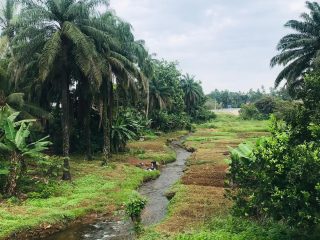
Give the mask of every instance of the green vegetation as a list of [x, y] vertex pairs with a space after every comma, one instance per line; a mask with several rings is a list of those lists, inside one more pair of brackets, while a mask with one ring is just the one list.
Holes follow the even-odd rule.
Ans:
[[263, 86], [259, 89], [255, 90], [251, 89], [247, 92], [231, 92], [227, 90], [220, 91], [216, 89], [209, 94], [208, 95], [208, 100], [206, 104], [210, 109], [214, 109], [227, 108], [231, 107], [234, 108], [239, 108], [243, 105], [253, 103], [265, 98], [272, 98], [284, 100], [290, 100], [291, 98], [286, 88], [277, 89], [273, 88], [269, 88], [269, 92], [268, 94]]
[[[182, 73], [177, 62], [155, 59], [155, 55], [149, 53], [144, 41], [135, 38], [131, 25], [123, 20], [110, 8], [108, 0], [4, 0], [0, 10], [0, 238], [5, 238], [20, 231], [66, 223], [91, 213], [113, 213], [122, 209], [136, 224], [136, 229], [140, 234], [141, 213], [147, 201], [135, 191], [143, 182], [158, 177], [161, 171], [147, 171], [154, 160], [163, 165], [176, 159], [174, 151], [167, 146], [169, 141], [189, 133], [183, 143], [187, 149], [194, 150], [181, 179], [167, 194], [171, 199], [167, 217], [159, 224], [146, 231], [141, 239], [257, 239], [262, 240], [319, 239], [320, 193], [320, 75], [319, 54], [320, 5], [316, 2], [306, 2], [309, 12], [301, 15], [302, 21], [290, 20], [285, 26], [296, 31], [283, 37], [277, 47], [279, 53], [271, 59], [271, 66], [280, 65], [284, 67], [275, 81], [276, 86], [286, 80], [284, 87], [266, 92], [264, 88], [245, 93], [215, 90], [206, 97], [200, 82], [193, 75]], [[240, 116], [216, 115], [208, 110], [208, 106], [215, 108], [241, 107]]]
[[292, 145], [289, 141], [290, 137], [285, 129], [281, 130], [277, 129], [272, 132], [272, 136], [260, 140], [255, 147], [245, 144], [231, 151], [230, 183], [235, 185], [238, 190], [234, 192], [230, 192], [235, 203], [234, 211], [236, 215], [245, 216], [250, 216], [265, 219], [271, 218], [277, 221], [285, 222], [291, 226], [296, 226], [305, 229], [311, 228], [319, 222], [318, 212], [319, 186], [320, 168], [319, 155], [319, 146], [315, 143], [307, 143], [296, 145]]
[[138, 193], [134, 192], [130, 197], [128, 201], [125, 203], [126, 213], [131, 219], [134, 224], [135, 232], [139, 234], [142, 230], [141, 221], [141, 215], [144, 208], [147, 202], [147, 199], [144, 198], [139, 195]]
[[[176, 240], [198, 240], [211, 239], [224, 240], [228, 239], [233, 240], [245, 240], [249, 239], [270, 240], [298, 239], [304, 239], [302, 235], [299, 236], [302, 238], [294, 238], [294, 232], [284, 225], [272, 223], [267, 223], [259, 224], [245, 219], [235, 218], [228, 216], [224, 218], [215, 218], [209, 221], [206, 225], [195, 231], [191, 231], [188, 233], [184, 233], [173, 236], [167, 236], [163, 234], [153, 231], [140, 239], [145, 240], [155, 240], [159, 239]], [[315, 237], [307, 239], [317, 239], [315, 235]]]
[[175, 161], [176, 159], [176, 155], [174, 151], [173, 150], [169, 150], [165, 152], [148, 152], [136, 155], [141, 159], [148, 159], [156, 161], [161, 164], [167, 164]]
[[73, 183], [61, 182], [57, 182], [54, 190], [50, 190], [50, 196], [44, 199], [38, 197], [29, 199], [22, 202], [15, 198], [10, 198], [6, 203], [2, 203], [0, 211], [0, 238], [5, 237], [14, 232], [28, 229], [31, 227], [38, 227], [42, 224], [52, 224], [70, 221], [91, 212], [99, 212], [103, 213], [109, 209], [119, 209], [129, 199], [132, 194], [132, 190], [136, 189], [145, 179], [151, 178], [155, 178], [159, 172], [155, 172], [145, 171], [138, 168], [121, 164], [111, 164], [107, 167], [101, 167], [98, 161], [90, 162], [82, 161], [75, 159], [70, 162], [77, 168], [71, 170], [75, 171]]

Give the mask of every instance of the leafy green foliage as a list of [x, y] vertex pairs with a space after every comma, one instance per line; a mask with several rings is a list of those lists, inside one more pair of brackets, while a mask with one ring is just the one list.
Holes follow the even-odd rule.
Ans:
[[142, 211], [144, 208], [147, 202], [147, 200], [139, 195], [137, 192], [133, 192], [132, 196], [131, 196], [125, 204], [126, 210], [127, 215], [132, 218], [140, 218]]
[[142, 232], [141, 219], [141, 214], [147, 202], [147, 200], [139, 195], [137, 192], [133, 192], [133, 193], [129, 198], [129, 199], [125, 204], [125, 206], [126, 214], [130, 217], [134, 224], [134, 228], [135, 232], [139, 234]]
[[124, 151], [125, 149], [126, 143], [131, 140], [139, 138], [149, 123], [149, 121], [144, 120], [144, 118], [137, 113], [129, 109], [123, 109], [117, 114], [119, 114], [112, 125], [111, 134], [112, 150], [115, 152]]
[[319, 155], [320, 147], [318, 143], [314, 142], [307, 142], [302, 144], [294, 145], [290, 143], [290, 134], [285, 126], [281, 123], [274, 123], [273, 132], [272, 136], [260, 140], [255, 147], [247, 145], [240, 145], [238, 148], [231, 151], [230, 177], [230, 182], [236, 186], [236, 191], [231, 193], [232, 197], [235, 201], [234, 211], [236, 215], [257, 217], [262, 218], [271, 218], [284, 221], [291, 225], [306, 228], [319, 223], [319, 200], [320, 195], [319, 186], [320, 160]]
[[239, 112], [241, 118], [245, 120], [249, 120], [253, 119], [258, 120], [263, 118], [263, 116], [262, 115], [254, 104], [245, 104], [244, 106], [243, 104]]
[[191, 124], [190, 119], [185, 113], [177, 114], [172, 113], [172, 114], [169, 113], [165, 111], [161, 111], [154, 113], [152, 116], [152, 122], [151, 124], [152, 128], [166, 132], [177, 130], [187, 129], [191, 129]]
[[0, 149], [4, 156], [8, 157], [10, 161], [8, 168], [1, 169], [2, 175], [7, 175], [6, 189], [6, 193], [10, 196], [16, 194], [17, 179], [23, 175], [27, 169], [26, 162], [26, 158], [31, 158], [36, 159], [42, 157], [42, 152], [47, 149], [51, 142], [47, 141], [48, 137], [43, 138], [38, 140], [34, 142], [29, 141], [30, 134], [30, 130], [32, 123], [36, 120], [22, 120], [18, 121], [15, 119], [19, 116], [19, 112], [14, 112], [8, 107], [2, 107], [0, 110]]
[[32, 157], [37, 157], [42, 151], [46, 150], [51, 143], [47, 141], [48, 137], [43, 138], [38, 140], [34, 142], [28, 143], [27, 140], [30, 135], [30, 128], [32, 123], [36, 121], [31, 119], [18, 121], [16, 119], [20, 112], [12, 112], [6, 107], [0, 108], [0, 133], [2, 133], [0, 136], [0, 148], [3, 152], [7, 152], [9, 155], [13, 152], [17, 152], [23, 156]]
[[259, 112], [267, 116], [272, 113], [274, 113], [276, 106], [276, 100], [274, 98], [270, 97], [263, 97], [254, 103], [255, 107], [257, 108]]

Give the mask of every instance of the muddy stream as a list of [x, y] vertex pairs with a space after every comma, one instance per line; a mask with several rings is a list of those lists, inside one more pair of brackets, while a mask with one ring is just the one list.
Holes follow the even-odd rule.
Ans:
[[[143, 212], [142, 217], [142, 222], [144, 226], [149, 226], [160, 222], [165, 217], [169, 200], [166, 198], [165, 193], [175, 182], [177, 182], [182, 175], [185, 165], [186, 160], [191, 154], [180, 146], [180, 142], [172, 142], [171, 146], [176, 152], [177, 158], [175, 162], [166, 165], [161, 171], [160, 177], [155, 180], [146, 183], [141, 186], [139, 190], [140, 194], [144, 196], [149, 200]], [[93, 224], [80, 224], [57, 233], [45, 239], [49, 240], [123, 240], [136, 239], [132, 230], [132, 223], [127, 219], [124, 220], [115, 221], [99, 220]]]

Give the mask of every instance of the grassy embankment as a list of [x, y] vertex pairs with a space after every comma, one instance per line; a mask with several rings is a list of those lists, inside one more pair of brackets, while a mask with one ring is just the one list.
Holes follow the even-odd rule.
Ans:
[[0, 239], [7, 237], [12, 234], [18, 232], [38, 228], [47, 229], [56, 225], [70, 222], [75, 219], [85, 216], [91, 213], [108, 213], [112, 214], [122, 207], [124, 202], [128, 200], [133, 190], [137, 189], [142, 182], [150, 179], [155, 178], [159, 175], [159, 171], [146, 171], [135, 166], [143, 161], [147, 166], [153, 158], [161, 162], [169, 162], [175, 160], [175, 153], [165, 145], [167, 139], [185, 134], [185, 131], [162, 135], [161, 137], [151, 136], [144, 141], [134, 142], [129, 144], [131, 150], [130, 153], [124, 154], [114, 155], [108, 167], [101, 167], [101, 161], [94, 161], [90, 162], [82, 160], [82, 157], [74, 157], [71, 162], [73, 178], [72, 182], [64, 182], [57, 180], [55, 189], [52, 191], [51, 196], [45, 199], [30, 198], [21, 202], [15, 198], [8, 201], [0, 201]]
[[249, 221], [230, 217], [230, 210], [231, 202], [225, 198], [225, 194], [224, 183], [228, 166], [226, 159], [228, 158], [228, 147], [234, 147], [243, 142], [248, 141], [254, 141], [258, 138], [268, 134], [268, 121], [244, 121], [235, 116], [227, 115], [218, 115], [217, 119], [211, 122], [197, 126], [196, 132], [186, 139], [185, 145], [196, 149], [187, 162], [187, 169], [180, 181], [171, 189], [175, 194], [173, 198], [170, 202], [168, 216], [163, 222], [147, 230], [142, 239], [193, 239], [216, 239], [220, 240], [231, 239], [237, 240], [254, 239], [288, 239], [286, 233], [285, 229], [278, 225], [267, 224], [263, 226]]

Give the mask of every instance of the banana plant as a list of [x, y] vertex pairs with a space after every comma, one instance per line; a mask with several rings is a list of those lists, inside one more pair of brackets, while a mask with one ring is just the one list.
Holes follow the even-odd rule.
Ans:
[[34, 142], [28, 142], [30, 134], [30, 129], [32, 125], [36, 120], [34, 119], [27, 119], [18, 121], [17, 118], [20, 112], [14, 112], [7, 106], [0, 108], [0, 151], [10, 158], [10, 166], [6, 184], [5, 189], [7, 195], [10, 196], [16, 195], [17, 191], [17, 181], [22, 174], [21, 166], [24, 162], [25, 158], [35, 158], [40, 157], [42, 152], [47, 149], [52, 142], [48, 141], [48, 136], [40, 139]]
[[229, 186], [232, 187], [234, 186], [234, 182], [238, 179], [238, 174], [237, 170], [242, 167], [251, 162], [251, 163], [256, 161], [256, 160], [253, 154], [254, 145], [252, 143], [248, 142], [247, 143], [243, 143], [238, 146], [239, 147], [233, 148], [229, 147], [230, 156], [230, 160], [228, 162], [229, 166], [230, 166], [228, 174]]

